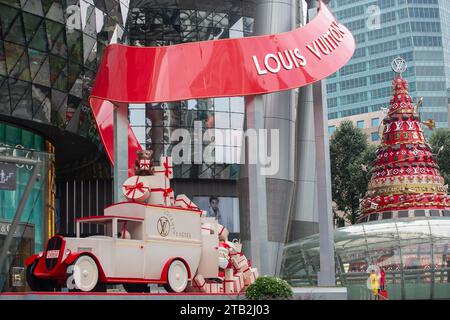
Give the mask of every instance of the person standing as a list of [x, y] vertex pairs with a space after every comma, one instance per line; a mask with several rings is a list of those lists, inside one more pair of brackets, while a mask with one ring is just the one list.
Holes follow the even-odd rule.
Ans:
[[207, 209], [207, 216], [216, 218], [218, 221], [218, 223], [223, 225], [222, 216], [219, 207], [219, 201], [218, 197], [215, 196], [211, 196], [209, 199], [209, 205]]
[[383, 291], [385, 290], [385, 272], [383, 268], [381, 268], [380, 275], [380, 290]]
[[226, 228], [229, 232], [233, 232], [233, 224], [232, 215], [225, 209], [226, 212], [224, 213], [220, 210], [219, 205], [220, 205], [219, 198], [216, 196], [211, 196], [209, 199], [209, 205], [206, 211], [207, 211], [207, 217], [213, 217], [217, 219], [219, 224], [220, 224]]
[[379, 289], [379, 280], [378, 275], [377, 275], [375, 270], [373, 268], [370, 275], [370, 283], [372, 291], [372, 292], [376, 300], [378, 299]]

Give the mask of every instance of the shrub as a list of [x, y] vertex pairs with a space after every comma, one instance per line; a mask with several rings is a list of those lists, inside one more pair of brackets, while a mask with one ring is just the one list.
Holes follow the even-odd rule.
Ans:
[[291, 299], [293, 295], [292, 289], [286, 281], [276, 277], [272, 276], [261, 276], [256, 279], [256, 281], [247, 288], [246, 293], [246, 298], [250, 299], [261, 300], [270, 300], [287, 299]]

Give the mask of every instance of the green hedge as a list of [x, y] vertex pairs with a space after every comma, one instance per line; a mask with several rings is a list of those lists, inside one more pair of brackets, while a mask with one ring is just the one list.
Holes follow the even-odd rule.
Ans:
[[293, 292], [291, 287], [286, 281], [276, 277], [272, 276], [261, 276], [256, 279], [256, 281], [247, 288], [246, 293], [246, 299], [263, 300], [272, 300], [291, 299], [293, 296]]

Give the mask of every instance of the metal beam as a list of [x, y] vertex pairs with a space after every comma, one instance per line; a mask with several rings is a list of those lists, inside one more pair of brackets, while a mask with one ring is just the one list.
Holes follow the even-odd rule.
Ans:
[[[262, 275], [272, 273], [269, 269], [268, 252], [267, 212], [266, 185], [266, 178], [262, 173], [262, 166], [258, 157], [255, 164], [249, 164], [249, 154], [257, 154], [259, 145], [256, 141], [245, 143], [246, 163], [248, 176], [249, 215], [251, 243], [249, 243], [252, 262], [260, 271]], [[263, 97], [259, 95], [258, 96], [246, 97], [246, 129], [253, 129], [260, 133], [260, 130], [264, 129], [264, 112]]]
[[126, 201], [126, 200], [122, 192], [122, 185], [128, 177], [128, 129], [129, 125], [128, 116], [128, 110], [126, 105], [121, 105], [119, 106], [114, 106], [114, 169], [114, 202], [116, 203]]
[[[335, 263], [334, 236], [332, 216], [331, 176], [329, 146], [329, 141], [327, 127], [327, 112], [326, 89], [325, 79], [313, 84], [314, 118], [315, 143], [316, 147], [316, 170], [317, 178], [316, 193], [320, 200], [317, 204], [319, 223], [320, 253], [320, 271], [318, 275], [318, 286], [336, 286]], [[310, 22], [317, 14], [319, 2], [314, 0], [307, 1], [308, 7], [308, 18]]]

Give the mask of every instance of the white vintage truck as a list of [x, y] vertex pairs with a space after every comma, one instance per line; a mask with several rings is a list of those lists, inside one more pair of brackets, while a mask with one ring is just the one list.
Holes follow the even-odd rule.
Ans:
[[[33, 291], [46, 291], [61, 287], [83, 291], [106, 291], [106, 284], [122, 284], [127, 292], [145, 292], [148, 288], [148, 284], [161, 284], [170, 292], [183, 292], [196, 274], [200, 273], [206, 278], [214, 278], [218, 276], [218, 248], [219, 240], [217, 220], [205, 217], [201, 210], [197, 209], [132, 202], [122, 202], [104, 209], [104, 216], [87, 217], [76, 220], [76, 238], [56, 236], [49, 239], [45, 250], [28, 258], [26, 262], [27, 268], [27, 281]], [[84, 224], [102, 225], [103, 234], [81, 238], [80, 231]]]

